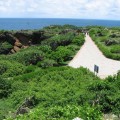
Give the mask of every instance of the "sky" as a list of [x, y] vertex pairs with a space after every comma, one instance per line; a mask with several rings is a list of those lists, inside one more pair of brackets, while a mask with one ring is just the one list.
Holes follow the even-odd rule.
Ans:
[[70, 18], [87, 19], [109, 19], [120, 20], [120, 0], [0, 0], [0, 18]]

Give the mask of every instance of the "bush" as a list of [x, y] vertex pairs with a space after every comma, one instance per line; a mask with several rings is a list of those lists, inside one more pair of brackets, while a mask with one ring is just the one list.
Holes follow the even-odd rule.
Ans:
[[42, 41], [46, 38], [44, 34], [44, 31], [39, 31], [41, 30], [37, 31], [34, 31], [32, 34], [32, 43], [35, 44], [40, 44], [41, 42]]
[[[86, 106], [86, 105], [82, 107], [80, 106], [70, 105], [66, 105], [68, 106], [57, 106], [51, 107], [51, 108], [46, 110], [44, 109], [38, 108], [31, 111], [30, 113], [23, 116], [23, 115], [18, 116], [17, 119], [22, 120], [28, 120], [26, 119], [34, 120], [32, 119], [37, 120], [41, 119], [43, 120], [48, 120], [46, 119], [54, 120], [52, 119], [57, 120], [71, 120], [77, 117], [79, 117], [83, 119], [84, 120], [102, 120], [102, 113], [98, 110], [100, 109], [94, 108], [96, 107]], [[13, 119], [9, 119], [9, 118], [6, 120], [11, 120]]]
[[[68, 45], [66, 48], [74, 52], [74, 53], [80, 49], [80, 46], [74, 45]], [[72, 55], [72, 54], [71, 53], [71, 55]]]
[[[69, 120], [74, 118], [79, 117], [85, 120], [101, 120], [102, 114], [100, 113], [109, 113], [119, 115], [120, 102], [120, 75], [110, 76], [104, 81], [94, 75], [93, 73], [86, 69], [82, 68], [75, 69], [67, 66], [59, 66], [64, 65], [68, 62], [81, 46], [84, 42], [84, 36], [78, 35], [77, 28], [72, 28], [73, 26], [52, 26], [44, 28], [44, 35], [48, 37], [44, 41], [43, 39], [39, 40], [40, 36], [38, 35], [34, 43], [42, 43], [35, 46], [32, 45], [26, 49], [23, 49], [18, 52], [14, 54], [8, 55], [0, 55], [0, 72], [2, 79], [0, 83], [1, 100], [0, 101], [0, 118], [4, 118], [12, 114], [13, 114], [13, 117], [9, 119], [29, 120], [37, 120], [41, 119], [44, 120], [48, 119], [65, 120]], [[106, 56], [112, 57], [116, 59], [119, 54], [112, 54], [111, 51], [115, 46], [105, 46], [104, 42], [107, 37], [108, 39], [108, 33], [103, 33], [105, 28], [101, 27], [96, 27], [92, 29], [92, 34], [95, 42], [98, 46], [103, 51]], [[19, 107], [29, 96], [35, 96], [36, 100], [32, 107], [30, 107], [30, 112], [27, 114], [16, 116], [14, 116]], [[59, 67], [52, 67], [56, 62]], [[41, 69], [40, 67], [45, 68], [47, 69]], [[25, 36], [30, 37], [31, 36]]]
[[35, 65], [38, 63], [36, 62], [42, 61], [44, 57], [44, 53], [42, 51], [34, 49], [27, 49], [25, 50], [24, 50], [10, 56], [12, 60], [18, 61], [19, 62], [25, 65]]
[[80, 34], [80, 35], [75, 37], [72, 42], [72, 43], [76, 45], [81, 46], [84, 44], [85, 40], [84, 35]]
[[8, 54], [13, 47], [10, 43], [6, 42], [2, 42], [4, 43], [0, 43], [0, 54]]
[[42, 43], [40, 44], [45, 45], [51, 46], [51, 49], [54, 50], [59, 46], [66, 46], [70, 44], [71, 44], [72, 41], [74, 37], [74, 34], [70, 32], [71, 33], [63, 34], [59, 34], [55, 35], [47, 40], [42, 42]]
[[119, 43], [115, 40], [105, 40], [105, 45], [107, 46], [109, 46], [114, 45]]
[[11, 77], [19, 75], [23, 73], [24, 73], [25, 66], [19, 63], [12, 61], [12, 62], [5, 60], [7, 61], [3, 60], [4, 61], [0, 60], [0, 75], [2, 75], [4, 77]]
[[110, 51], [112, 52], [110, 53], [115, 53], [120, 54], [120, 46], [118, 45], [114, 45], [115, 46], [112, 46]]
[[[95, 42], [98, 47], [103, 53], [107, 58], [115, 59], [116, 60], [120, 60], [120, 50], [118, 46], [120, 45], [118, 45], [119, 43], [119, 36], [115, 37], [116, 36], [111, 37], [112, 32], [115, 31], [116, 33], [116, 28], [111, 29], [110, 27], [109, 29], [103, 28], [105, 29], [101, 28], [97, 29], [99, 28], [91, 28], [90, 30], [90, 34], [92, 38]], [[99, 36], [98, 34], [101, 30], [103, 35], [104, 34], [103, 36]], [[117, 27], [117, 34], [119, 33], [119, 29]]]
[[0, 77], [0, 99], [5, 98], [3, 97], [8, 97], [8, 96], [11, 92], [11, 84], [6, 80]]
[[30, 73], [35, 71], [37, 67], [32, 65], [28, 66], [27, 66], [24, 72], [25, 73]]
[[52, 108], [51, 107], [49, 111], [46, 120], [47, 118], [52, 119], [59, 119], [57, 120], [62, 119], [71, 120], [75, 118], [76, 117], [82, 118], [84, 120], [102, 120], [102, 115], [101, 113], [97, 108], [93, 107], [86, 105], [88, 106], [84, 105], [83, 107], [77, 106], [70, 105], [62, 107], [60, 106], [56, 106]]
[[45, 53], [50, 54], [52, 51], [50, 46], [46, 45], [41, 45], [43, 46], [38, 46], [37, 49], [43, 51]]
[[57, 64], [54, 60], [46, 59], [42, 61], [37, 63], [37, 66], [44, 68], [52, 67], [57, 65]]
[[72, 55], [72, 51], [66, 48], [67, 47], [59, 46], [56, 50], [55, 52], [52, 52], [51, 57], [53, 59], [59, 64], [64, 64], [64, 62], [69, 60], [71, 55]]
[[5, 64], [0, 64], [0, 75], [3, 75], [1, 74], [5, 73], [8, 68]]

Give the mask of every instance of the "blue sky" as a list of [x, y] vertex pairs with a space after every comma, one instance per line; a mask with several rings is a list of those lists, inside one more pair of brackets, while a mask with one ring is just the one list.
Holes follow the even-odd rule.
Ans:
[[70, 18], [95, 19], [111, 19], [120, 20], [120, 0], [0, 0], [0, 18], [13, 18], [11, 17], [16, 18]]

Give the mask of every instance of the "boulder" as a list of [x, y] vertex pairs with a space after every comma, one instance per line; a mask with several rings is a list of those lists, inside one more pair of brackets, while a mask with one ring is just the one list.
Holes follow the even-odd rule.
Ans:
[[105, 43], [106, 46], [114, 45], [119, 44], [117, 40], [112, 39], [110, 40], [106, 40]]
[[21, 49], [19, 47], [15, 46], [13, 47], [15, 48], [13, 48], [15, 52], [17, 52]]
[[30, 46], [22, 46], [23, 49], [25, 49], [29, 47]]
[[24, 102], [20, 105], [15, 114], [16, 115], [28, 113], [32, 107], [33, 108], [37, 103], [37, 98], [36, 100], [35, 96], [31, 96], [33, 97], [26, 98]]
[[84, 120], [82, 119], [77, 117], [72, 120]]
[[18, 109], [16, 113], [16, 115], [24, 114], [29, 112], [29, 108], [25, 107], [26, 108], [22, 107]]
[[10, 52], [13, 54], [15, 53], [15, 52], [13, 48]]
[[16, 40], [15, 45], [15, 46], [20, 47], [22, 47], [22, 44], [18, 41], [20, 40]]
[[29, 44], [29, 40], [30, 41], [32, 37], [32, 33], [29, 33], [29, 31], [19, 31], [15, 33], [14, 36], [18, 39], [20, 43], [26, 46], [30, 45]]

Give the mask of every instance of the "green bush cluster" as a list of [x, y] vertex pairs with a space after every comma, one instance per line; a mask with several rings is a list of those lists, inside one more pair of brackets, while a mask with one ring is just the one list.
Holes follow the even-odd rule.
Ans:
[[77, 45], [80, 46], [84, 44], [84, 35], [81, 34], [77, 36], [73, 39], [72, 43]]
[[119, 46], [120, 42], [120, 38], [119, 38], [120, 36], [118, 35], [120, 31], [119, 32], [119, 28], [103, 28], [95, 27], [97, 28], [92, 28], [89, 30], [90, 34], [90, 35], [95, 42], [96, 44], [106, 57], [117, 60], [120, 60], [120, 46], [119, 48], [120, 44]]
[[17, 62], [13, 61], [4, 60], [0, 60], [0, 76], [7, 78], [7, 77], [11, 77], [19, 75], [23, 73], [24, 73], [25, 67], [25, 66]]
[[[13, 101], [10, 106], [13, 106], [7, 110], [11, 110], [15, 107], [14, 112], [24, 99], [29, 97], [30, 96], [35, 96], [37, 101], [37, 104], [33, 110], [29, 113], [25, 115], [19, 116], [18, 115], [18, 119], [23, 119], [27, 120], [28, 118], [37, 120], [40, 119], [44, 119], [42, 120], [49, 119], [56, 119], [60, 120], [65, 119], [72, 119], [76, 117], [79, 117], [84, 119], [97, 120], [95, 119], [101, 120], [102, 118], [102, 113], [114, 113], [114, 114], [119, 116], [119, 110], [120, 104], [119, 100], [120, 96], [119, 94], [120, 90], [119, 85], [120, 76], [119, 74], [113, 77], [109, 77], [104, 81], [103, 81], [95, 76], [89, 71], [83, 68], [75, 69], [67, 67], [51, 67], [53, 68], [44, 69], [40, 69], [29, 72], [21, 76], [16, 77], [10, 82], [12, 82], [11, 86], [12, 92], [8, 97], [8, 101]], [[13, 117], [9, 114], [12, 118], [10, 119], [13, 119]], [[7, 100], [5, 103], [7, 104]], [[29, 75], [26, 77], [24, 76]]]
[[[17, 119], [22, 120], [29, 120], [27, 119], [31, 120], [35, 119], [36, 120], [47, 120], [45, 119], [54, 120], [52, 119], [57, 120], [71, 120], [75, 118], [76, 118], [76, 116], [83, 119], [84, 120], [102, 120], [102, 114], [99, 110], [98, 108], [92, 107], [88, 105], [85, 105], [84, 107], [72, 105], [68, 105], [63, 107], [60, 106], [56, 106], [52, 107], [47, 111], [48, 110], [43, 110], [39, 108], [38, 108], [34, 110], [30, 111], [30, 113], [23, 116], [23, 115], [17, 117]], [[12, 118], [8, 118], [10, 119], [6, 119], [8, 120], [12, 120]], [[45, 114], [46, 114], [46, 116], [42, 115]]]
[[[54, 120], [71, 120], [77, 117], [81, 118], [84, 120], [102, 120], [103, 114], [111, 113], [119, 116], [120, 114], [119, 110], [120, 106], [120, 86], [120, 72], [114, 76], [110, 76], [104, 80], [102, 80], [94, 75], [93, 73], [83, 67], [76, 69], [66, 66], [68, 61], [70, 61], [76, 53], [84, 43], [84, 36], [80, 31], [82, 29], [75, 26], [67, 25], [62, 26], [56, 25], [43, 28], [42, 31], [46, 33], [38, 35], [38, 32], [35, 32], [35, 44], [30, 46], [26, 49], [22, 49], [18, 52], [14, 54], [6, 55], [0, 55], [0, 119], [13, 120], [15, 119], [20, 120], [48, 120], [46, 119]], [[112, 58], [114, 52], [114, 59], [116, 59], [116, 50], [119, 60], [119, 45], [115, 45], [105, 46], [106, 38], [112, 34], [109, 33], [109, 29], [102, 27], [98, 27], [90, 28], [92, 27], [87, 27], [90, 31], [90, 35], [94, 38], [95, 42], [101, 50], [104, 50], [105, 54]], [[28, 98], [31, 98], [33, 95], [35, 99], [34, 104], [31, 108], [31, 102], [23, 105]], [[23, 104], [21, 109], [25, 110], [29, 113], [16, 115], [18, 109]], [[119, 35], [115, 33], [116, 35], [110, 36], [115, 38], [119, 38]], [[114, 32], [119, 30], [113, 29]], [[97, 36], [100, 39], [96, 39]]]
[[42, 61], [44, 57], [44, 53], [42, 51], [38, 50], [31, 49], [27, 49], [24, 51], [22, 51], [15, 54], [11, 56], [11, 59], [19, 62], [25, 65], [30, 65], [30, 64], [34, 65], [37, 64], [38, 61]]
[[38, 68], [39, 67], [46, 68], [56, 66], [57, 64], [54, 60], [46, 59], [42, 61], [37, 63]]
[[10, 81], [9, 83], [5, 78], [4, 80], [1, 76], [0, 78], [0, 99], [7, 97], [8, 97], [8, 95], [12, 92], [11, 87]]
[[60, 46], [56, 49], [57, 50], [51, 53], [51, 58], [56, 61], [57, 61], [58, 64], [64, 64], [64, 61], [70, 60], [71, 55], [73, 55], [73, 52], [69, 49], [66, 47]]

